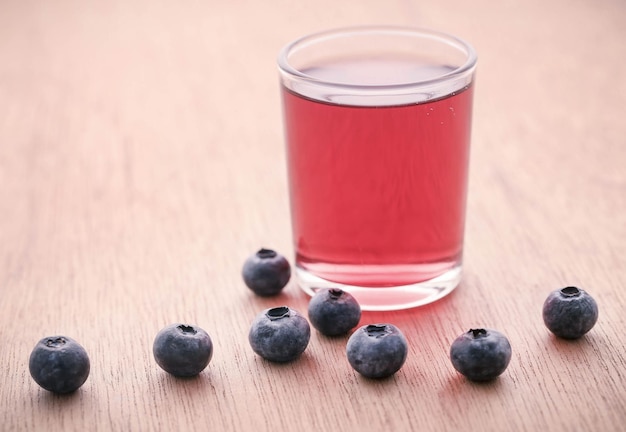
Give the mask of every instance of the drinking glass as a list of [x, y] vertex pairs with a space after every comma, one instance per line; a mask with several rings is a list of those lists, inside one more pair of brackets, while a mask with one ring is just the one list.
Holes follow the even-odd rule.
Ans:
[[390, 310], [414, 307], [432, 302], [451, 292], [461, 280], [471, 127], [473, 83], [477, 58], [473, 47], [457, 37], [427, 29], [371, 26], [330, 30], [302, 37], [283, 48], [278, 57], [285, 131], [296, 277], [301, 288], [311, 295], [321, 288], [340, 288], [354, 295], [364, 310]]

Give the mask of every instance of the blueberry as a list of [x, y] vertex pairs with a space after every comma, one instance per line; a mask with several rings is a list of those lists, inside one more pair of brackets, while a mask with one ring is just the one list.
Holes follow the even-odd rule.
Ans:
[[393, 375], [402, 367], [407, 357], [408, 347], [407, 341], [401, 331], [392, 324], [371, 324], [360, 327], [352, 334], [347, 343], [346, 352], [349, 363], [359, 373], [368, 378], [384, 378]]
[[566, 339], [575, 339], [580, 337], [587, 333], [595, 324], [598, 318], [598, 307], [596, 301], [585, 291], [576, 287], [570, 286], [551, 292], [545, 301], [543, 307], [543, 320], [548, 329], [557, 336]]
[[510, 361], [512, 354], [511, 346], [506, 336], [495, 330], [480, 328], [482, 329], [470, 329], [468, 332], [461, 335], [452, 343], [450, 351], [450, 359], [455, 369], [471, 381], [488, 381], [494, 379], [505, 371]]
[[89, 375], [90, 369], [90, 363], [88, 355], [84, 348], [77, 342], [71, 338], [64, 336], [52, 336], [41, 339], [35, 346], [29, 358], [29, 371], [36, 383], [46, 390], [60, 394], [73, 392], [83, 385]]
[[171, 374], [178, 377], [187, 377], [196, 376], [208, 366], [213, 354], [213, 346], [211, 338], [206, 331], [197, 326], [175, 323], [164, 328], [156, 335], [153, 345], [153, 354], [157, 363], [162, 369]]
[[286, 306], [282, 306], [264, 310], [253, 320], [249, 333], [249, 342], [255, 353], [268, 360], [276, 362], [288, 362], [296, 359], [303, 353], [307, 346], [310, 338], [310, 327], [308, 321], [296, 311]]
[[345, 334], [352, 329], [359, 323], [361, 316], [361, 310], [360, 306], [354, 297], [349, 293], [337, 288], [319, 290], [311, 299], [308, 308], [308, 314], [311, 324], [321, 333], [328, 336], [336, 336]]
[[265, 297], [277, 295], [287, 284], [291, 276], [291, 268], [289, 263], [285, 257], [270, 249], [262, 248], [245, 261], [242, 271], [242, 275], [245, 283], [255, 294]]

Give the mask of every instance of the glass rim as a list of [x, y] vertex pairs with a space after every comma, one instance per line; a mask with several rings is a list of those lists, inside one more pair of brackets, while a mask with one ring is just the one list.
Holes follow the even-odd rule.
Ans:
[[[447, 82], [471, 73], [475, 68], [477, 61], [477, 55], [473, 46], [464, 40], [451, 34], [422, 27], [392, 26], [379, 26], [358, 26], [337, 28], [311, 33], [294, 40], [286, 45], [280, 50], [277, 61], [280, 72], [289, 76], [293, 79], [321, 86], [339, 88], [346, 90], [382, 91], [415, 89], [416, 87], [429, 86]], [[318, 78], [302, 72], [290, 64], [289, 59], [290, 55], [300, 50], [317, 43], [341, 37], [363, 35], [377, 33], [382, 35], [417, 36], [439, 42], [458, 49], [466, 54], [465, 62], [461, 65], [446, 73], [434, 78], [424, 79], [407, 82], [387, 84], [353, 84]]]

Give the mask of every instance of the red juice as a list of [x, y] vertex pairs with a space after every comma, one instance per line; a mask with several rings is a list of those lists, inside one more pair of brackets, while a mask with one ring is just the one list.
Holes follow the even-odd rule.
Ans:
[[293, 236], [298, 267], [329, 281], [350, 285], [383, 287], [413, 284], [434, 278], [460, 265], [462, 255], [471, 125], [471, 113], [473, 86], [469, 85], [435, 100], [391, 106], [365, 106], [331, 103], [303, 96], [283, 87], [282, 91], [285, 120]]

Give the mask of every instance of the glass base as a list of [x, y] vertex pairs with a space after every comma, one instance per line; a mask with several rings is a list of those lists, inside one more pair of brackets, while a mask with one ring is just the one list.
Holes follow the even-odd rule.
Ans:
[[458, 265], [448, 270], [444, 273], [434, 278], [413, 284], [397, 286], [364, 287], [338, 283], [327, 280], [313, 274], [297, 265], [295, 271], [299, 287], [309, 295], [314, 295], [318, 290], [328, 288], [339, 288], [352, 294], [359, 303], [363, 311], [385, 311], [406, 309], [426, 305], [442, 298], [454, 290], [460, 282], [462, 274], [462, 266]]

